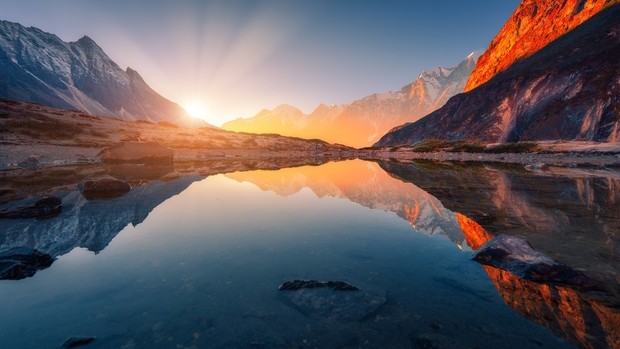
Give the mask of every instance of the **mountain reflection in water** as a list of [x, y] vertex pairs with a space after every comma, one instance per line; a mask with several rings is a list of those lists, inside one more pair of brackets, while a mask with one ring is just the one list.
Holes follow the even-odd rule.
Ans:
[[[518, 168], [475, 165], [441, 164], [426, 162], [405, 163], [352, 161], [279, 169], [285, 164], [279, 164], [271, 171], [248, 171], [265, 164], [231, 162], [229, 167], [225, 161], [198, 169], [191, 166], [164, 170], [141, 169], [132, 175], [132, 168], [107, 169], [107, 173], [132, 182], [133, 188], [127, 195], [111, 201], [87, 201], [66, 182], [62, 187], [63, 211], [58, 217], [47, 220], [0, 220], [0, 252], [16, 247], [30, 247], [57, 257], [66, 254], [78, 246], [99, 253], [129, 224], [136, 226], [145, 221], [153, 209], [172, 197], [184, 192], [191, 184], [213, 174], [222, 173], [238, 182], [249, 182], [261, 189], [285, 197], [294, 195], [308, 189], [318, 197], [344, 199], [371, 209], [393, 212], [411, 225], [413, 231], [432, 236], [444, 236], [459, 247], [476, 249], [497, 234], [506, 233], [525, 237], [534, 247], [558, 260], [582, 271], [605, 286], [601, 293], [586, 292], [556, 285], [546, 285], [519, 279], [507, 272], [484, 265], [484, 270], [506, 304], [519, 313], [583, 348], [619, 348], [620, 344], [619, 277], [618, 242], [620, 227], [620, 177], [613, 173], [589, 171], [534, 173]], [[357, 253], [357, 259], [371, 258]], [[51, 192], [43, 186], [41, 192]]]

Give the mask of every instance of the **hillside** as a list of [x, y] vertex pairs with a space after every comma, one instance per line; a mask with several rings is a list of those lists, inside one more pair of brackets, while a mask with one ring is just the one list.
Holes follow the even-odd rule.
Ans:
[[78, 110], [87, 114], [111, 117], [127, 121], [146, 120], [155, 122], [162, 121], [169, 121], [188, 126], [192, 125], [207, 126], [204, 122], [193, 119], [178, 105], [168, 100], [150, 88], [138, 72], [130, 68], [123, 70], [89, 37], [85, 36], [74, 42], [65, 42], [56, 36], [33, 27], [25, 27], [19, 24], [0, 20], [0, 97], [21, 101], [32, 102], [57, 108]]
[[475, 140], [490, 143], [501, 142], [556, 140], [589, 140], [603, 142], [616, 142], [620, 140], [620, 62], [617, 58], [620, 54], [620, 5], [613, 5], [602, 11], [570, 32], [556, 40], [528, 58], [521, 60], [476, 89], [454, 97], [443, 107], [417, 122], [404, 125], [389, 132], [376, 145], [380, 146], [410, 144], [426, 139], [433, 138], [452, 140]]

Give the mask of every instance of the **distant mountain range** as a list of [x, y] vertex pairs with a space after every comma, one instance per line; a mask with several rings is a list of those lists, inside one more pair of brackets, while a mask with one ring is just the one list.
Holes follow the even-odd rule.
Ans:
[[263, 110], [255, 116], [247, 119], [237, 119], [224, 124], [222, 128], [233, 131], [260, 133], [275, 133], [283, 135], [307, 138], [317, 138], [330, 142], [343, 144], [356, 147], [368, 146], [377, 141], [385, 132], [400, 124], [417, 120], [444, 105], [449, 98], [463, 91], [466, 82], [480, 54], [474, 52], [456, 66], [451, 68], [438, 67], [421, 73], [416, 80], [397, 91], [374, 94], [355, 101], [350, 104], [328, 106], [321, 103], [309, 116], [293, 106], [282, 105], [272, 110]]
[[[510, 66], [473, 90], [450, 99], [445, 106], [416, 122], [403, 125], [386, 134], [376, 145], [389, 146], [408, 144], [431, 138], [454, 140], [476, 140], [489, 143], [500, 142], [554, 140], [591, 140], [605, 142], [620, 142], [620, 51], [620, 5], [615, 1], [562, 1], [542, 1], [526, 0], [521, 4], [507, 24], [493, 41], [470, 80], [474, 86], [484, 80], [488, 74], [476, 71], [486, 71], [486, 60], [502, 57], [513, 60]], [[529, 38], [546, 38], [557, 37], [558, 28], [568, 28], [582, 20], [584, 22], [537, 51]], [[554, 14], [552, 18], [544, 18], [550, 24], [546, 26], [535, 23], [539, 13]], [[596, 8], [602, 10], [588, 19], [582, 18], [582, 13], [593, 14]], [[605, 7], [601, 3], [616, 3]], [[559, 27], [551, 23], [566, 23]], [[519, 56], [505, 53], [520, 52]]]
[[19, 24], [0, 20], [0, 97], [14, 100], [38, 103], [43, 105], [65, 109], [75, 109], [94, 115], [107, 116], [130, 121], [136, 120], [167, 121], [187, 125], [201, 122], [191, 118], [180, 106], [166, 99], [150, 88], [137, 72], [129, 68], [123, 70], [90, 38], [85, 36], [75, 42], [65, 42], [56, 36], [33, 27], [25, 27]]

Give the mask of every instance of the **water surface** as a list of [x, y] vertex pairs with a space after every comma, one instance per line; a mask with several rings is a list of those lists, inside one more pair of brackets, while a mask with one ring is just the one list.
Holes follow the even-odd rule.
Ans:
[[[15, 246], [29, 246], [58, 257], [52, 266], [25, 280], [0, 280], [0, 343], [7, 348], [57, 347], [70, 336], [96, 336], [89, 348], [502, 348], [573, 348], [568, 339], [579, 345], [606, 343], [606, 331], [584, 333], [595, 339], [581, 342], [548, 323], [542, 323], [516, 307], [510, 299], [526, 299], [535, 304], [548, 302], [535, 286], [470, 261], [468, 242], [477, 223], [447, 208], [439, 191], [432, 195], [405, 178], [404, 173], [429, 173], [417, 166], [381, 164], [359, 160], [270, 171], [254, 171], [150, 181], [134, 187], [128, 195], [112, 201], [86, 201], [77, 191], [62, 192], [65, 209], [61, 215], [49, 220], [0, 221], [2, 251]], [[332, 280], [345, 281], [385, 301], [379, 308], [369, 308], [363, 318], [332, 317], [327, 313], [303, 311], [277, 288], [283, 282], [296, 279]], [[573, 315], [564, 316], [564, 322], [574, 320]], [[618, 316], [618, 312], [608, 311], [607, 316]]]

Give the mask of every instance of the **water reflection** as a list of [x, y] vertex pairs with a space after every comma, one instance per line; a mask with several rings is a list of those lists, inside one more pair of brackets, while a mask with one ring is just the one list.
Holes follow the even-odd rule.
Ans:
[[[167, 168], [83, 168], [81, 174], [106, 173], [133, 183], [129, 194], [111, 201], [87, 201], [70, 185], [83, 175], [67, 176], [65, 182], [39, 186], [39, 193], [61, 193], [65, 210], [58, 217], [48, 220], [0, 220], [0, 251], [26, 246], [60, 257], [59, 264], [29, 280], [12, 285], [0, 282], [0, 296], [10, 300], [0, 311], [11, 315], [0, 321], [0, 343], [12, 343], [17, 348], [35, 345], [38, 338], [59, 340], [70, 335], [90, 335], [88, 328], [100, 329], [102, 338], [91, 347], [246, 347], [380, 347], [384, 346], [453, 348], [481, 345], [500, 347], [563, 347], [567, 344], [520, 320], [499, 305], [503, 302], [524, 316], [585, 348], [620, 348], [620, 313], [617, 307], [618, 274], [619, 180], [613, 173], [531, 173], [518, 168], [498, 168], [470, 165], [350, 161], [307, 166], [279, 169], [286, 163], [229, 160]], [[606, 285], [604, 293], [596, 294], [521, 280], [506, 272], [470, 262], [467, 255], [452, 246], [477, 248], [493, 237], [492, 231], [525, 236], [535, 247], [578, 269]], [[342, 279], [387, 297], [388, 301], [370, 321], [343, 324], [325, 323], [296, 314], [278, 302], [274, 289], [284, 280], [295, 278]], [[69, 311], [71, 316], [32, 338], [11, 339], [29, 322], [27, 313], [41, 310], [37, 304], [45, 304], [44, 314]], [[85, 287], [62, 289], [62, 283], [78, 276]], [[92, 315], [83, 326], [72, 322], [91, 311]], [[124, 318], [116, 327], [102, 320], [111, 317]], [[96, 258], [74, 248], [81, 247], [100, 254]], [[78, 301], [62, 300], [63, 293], [74, 294]], [[36, 289], [49, 289], [49, 295], [36, 294]], [[27, 186], [22, 177], [13, 187]], [[421, 239], [416, 232], [435, 237]], [[274, 171], [248, 171], [266, 167]], [[496, 288], [502, 301], [492, 291]]]

